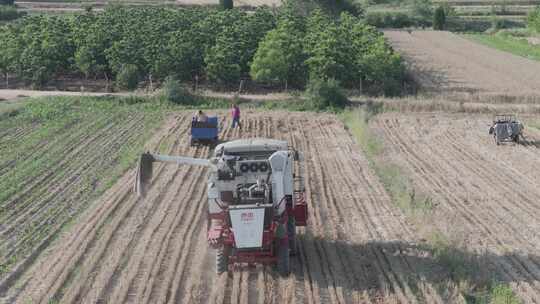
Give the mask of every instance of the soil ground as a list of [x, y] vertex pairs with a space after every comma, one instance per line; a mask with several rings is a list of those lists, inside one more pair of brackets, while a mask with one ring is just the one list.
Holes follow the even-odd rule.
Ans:
[[[492, 137], [487, 134], [492, 117], [483, 115], [443, 114], [439, 113], [413, 114], [388, 113], [375, 117], [370, 127], [383, 138], [389, 154], [389, 158], [406, 168], [416, 187], [429, 196], [435, 207], [434, 221], [435, 229], [441, 231], [450, 239], [456, 239], [471, 252], [475, 252], [482, 257], [482, 272], [490, 278], [509, 283], [520, 298], [527, 303], [538, 303], [540, 292], [540, 241], [538, 232], [540, 228], [540, 188], [540, 130], [533, 127], [525, 128], [525, 141], [519, 145], [512, 143], [496, 146]], [[537, 117], [525, 119], [531, 124], [539, 122]]]
[[404, 57], [413, 76], [424, 89], [437, 92], [478, 92], [519, 96], [525, 96], [529, 95], [540, 96], [540, 62], [531, 60], [494, 49], [465, 39], [449, 32], [437, 31], [385, 31], [385, 35], [389, 41]]
[[[55, 299], [62, 303], [335, 303], [375, 302], [380, 303], [446, 303], [453, 302], [452, 295], [438, 292], [436, 286], [445, 282], [444, 271], [418, 246], [413, 228], [395, 207], [358, 147], [334, 115], [279, 112], [267, 113], [254, 111], [245, 113], [243, 130], [231, 129], [231, 120], [222, 121], [221, 139], [225, 140], [257, 136], [285, 139], [304, 153], [306, 188], [309, 205], [309, 226], [299, 230], [299, 253], [292, 261], [293, 272], [289, 278], [281, 278], [269, 267], [240, 265], [233, 271], [219, 276], [215, 274], [213, 252], [206, 243], [206, 168], [170, 165], [157, 167], [151, 189], [145, 199], [137, 198], [131, 191], [134, 171], [127, 173], [100, 199], [96, 201], [54, 245], [48, 249], [7, 295], [9, 301], [43, 303]], [[188, 132], [190, 113], [180, 113], [172, 116], [146, 147], [175, 155], [209, 157], [209, 147], [190, 147]]]

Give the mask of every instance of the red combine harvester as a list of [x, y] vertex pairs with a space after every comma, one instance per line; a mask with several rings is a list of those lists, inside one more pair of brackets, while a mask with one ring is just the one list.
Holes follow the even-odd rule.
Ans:
[[152, 174], [152, 162], [159, 162], [208, 166], [210, 170], [208, 181], [208, 240], [210, 245], [216, 249], [216, 269], [218, 273], [226, 272], [230, 265], [237, 263], [256, 263], [276, 265], [281, 275], [288, 275], [290, 271], [290, 256], [296, 253], [296, 227], [307, 225], [307, 204], [303, 187], [303, 181], [300, 175], [301, 167], [299, 152], [289, 148], [286, 141], [254, 138], [231, 141], [217, 146], [211, 159], [201, 159], [177, 156], [170, 156], [146, 153], [141, 156], [135, 187], [137, 192], [142, 196]]

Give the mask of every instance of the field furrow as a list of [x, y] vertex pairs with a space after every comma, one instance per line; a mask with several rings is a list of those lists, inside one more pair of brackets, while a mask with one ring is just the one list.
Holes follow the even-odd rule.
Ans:
[[[300, 114], [281, 112], [274, 114], [247, 111], [242, 129], [232, 129], [230, 119], [223, 120], [221, 137], [225, 140], [238, 138], [261, 137], [285, 139], [304, 153], [304, 169], [305, 185], [310, 205], [310, 226], [298, 231], [298, 253], [293, 259], [292, 272], [290, 278], [281, 278], [269, 267], [248, 267], [239, 264], [231, 274], [214, 275], [213, 251], [206, 245], [206, 170], [202, 168], [158, 165], [150, 191], [144, 199], [137, 199], [130, 191], [132, 172], [127, 173], [88, 210], [62, 239], [34, 264], [22, 281], [22, 291], [14, 296], [17, 302], [46, 303], [53, 298], [63, 303], [254, 303], [355, 303], [363, 301], [412, 303], [425, 302], [441, 303], [440, 297], [430, 283], [420, 286], [421, 272], [411, 279], [408, 274], [417, 271], [414, 259], [394, 253], [405, 250], [397, 240], [414, 240], [413, 228], [408, 225], [395, 207], [343, 125], [330, 115], [318, 115], [308, 118]], [[146, 146], [150, 149], [172, 154], [208, 157], [211, 150], [205, 147], [188, 147], [188, 113], [171, 117]], [[93, 161], [90, 152], [86, 157]]]
[[538, 236], [540, 190], [529, 180], [534, 176], [516, 169], [524, 162], [535, 164], [540, 160], [538, 155], [526, 153], [531, 147], [510, 145], [496, 146], [488, 135], [482, 122], [482, 118], [472, 117], [420, 115], [396, 115], [387, 114], [377, 118], [373, 126], [375, 130], [380, 130], [392, 151], [408, 170], [415, 183], [433, 198], [438, 208], [447, 216], [447, 220], [437, 222], [441, 231], [448, 231], [449, 227], [455, 230], [450, 234], [457, 234], [472, 252], [486, 252], [488, 263], [493, 265], [500, 278], [512, 283], [516, 293], [526, 300], [533, 300], [540, 292], [540, 278]]

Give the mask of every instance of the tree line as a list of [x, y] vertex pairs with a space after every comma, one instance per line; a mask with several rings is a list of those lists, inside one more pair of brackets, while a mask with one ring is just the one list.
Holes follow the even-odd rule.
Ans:
[[306, 11], [287, 3], [278, 9], [260, 8], [253, 12], [246, 12], [235, 9], [222, 10], [207, 8], [174, 9], [170, 8], [109, 6], [102, 12], [87, 12], [67, 17], [36, 15], [22, 18], [2, 26], [0, 30], [0, 71], [5, 75], [14, 75], [38, 87], [58, 75], [70, 75], [87, 78], [99, 78], [118, 81], [127, 77], [135, 84], [139, 81], [161, 81], [170, 76], [182, 81], [200, 80], [219, 87], [232, 87], [247, 78], [259, 83], [285, 87], [303, 89], [311, 79], [334, 79], [346, 88], [359, 88], [366, 92], [393, 94], [399, 94], [404, 73], [402, 59], [387, 43], [382, 34], [359, 17], [347, 12], [333, 13], [317, 8]]
[[530, 29], [539, 33], [540, 33], [540, 6], [538, 6], [528, 14], [527, 22], [528, 26]]

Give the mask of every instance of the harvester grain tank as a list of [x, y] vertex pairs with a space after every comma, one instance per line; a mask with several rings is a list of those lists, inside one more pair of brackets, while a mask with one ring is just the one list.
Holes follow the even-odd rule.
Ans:
[[152, 174], [152, 165], [155, 161], [191, 165], [202, 165], [210, 168], [207, 185], [208, 197], [208, 243], [216, 249], [216, 269], [218, 273], [227, 271], [230, 265], [238, 263], [258, 263], [276, 265], [281, 275], [288, 275], [290, 269], [289, 256], [296, 252], [296, 227], [307, 225], [307, 207], [301, 174], [301, 157], [297, 151], [289, 147], [287, 142], [273, 139], [255, 138], [236, 140], [220, 144], [215, 148], [213, 158], [204, 159], [146, 153], [141, 156], [135, 187], [136, 192], [143, 196]]

